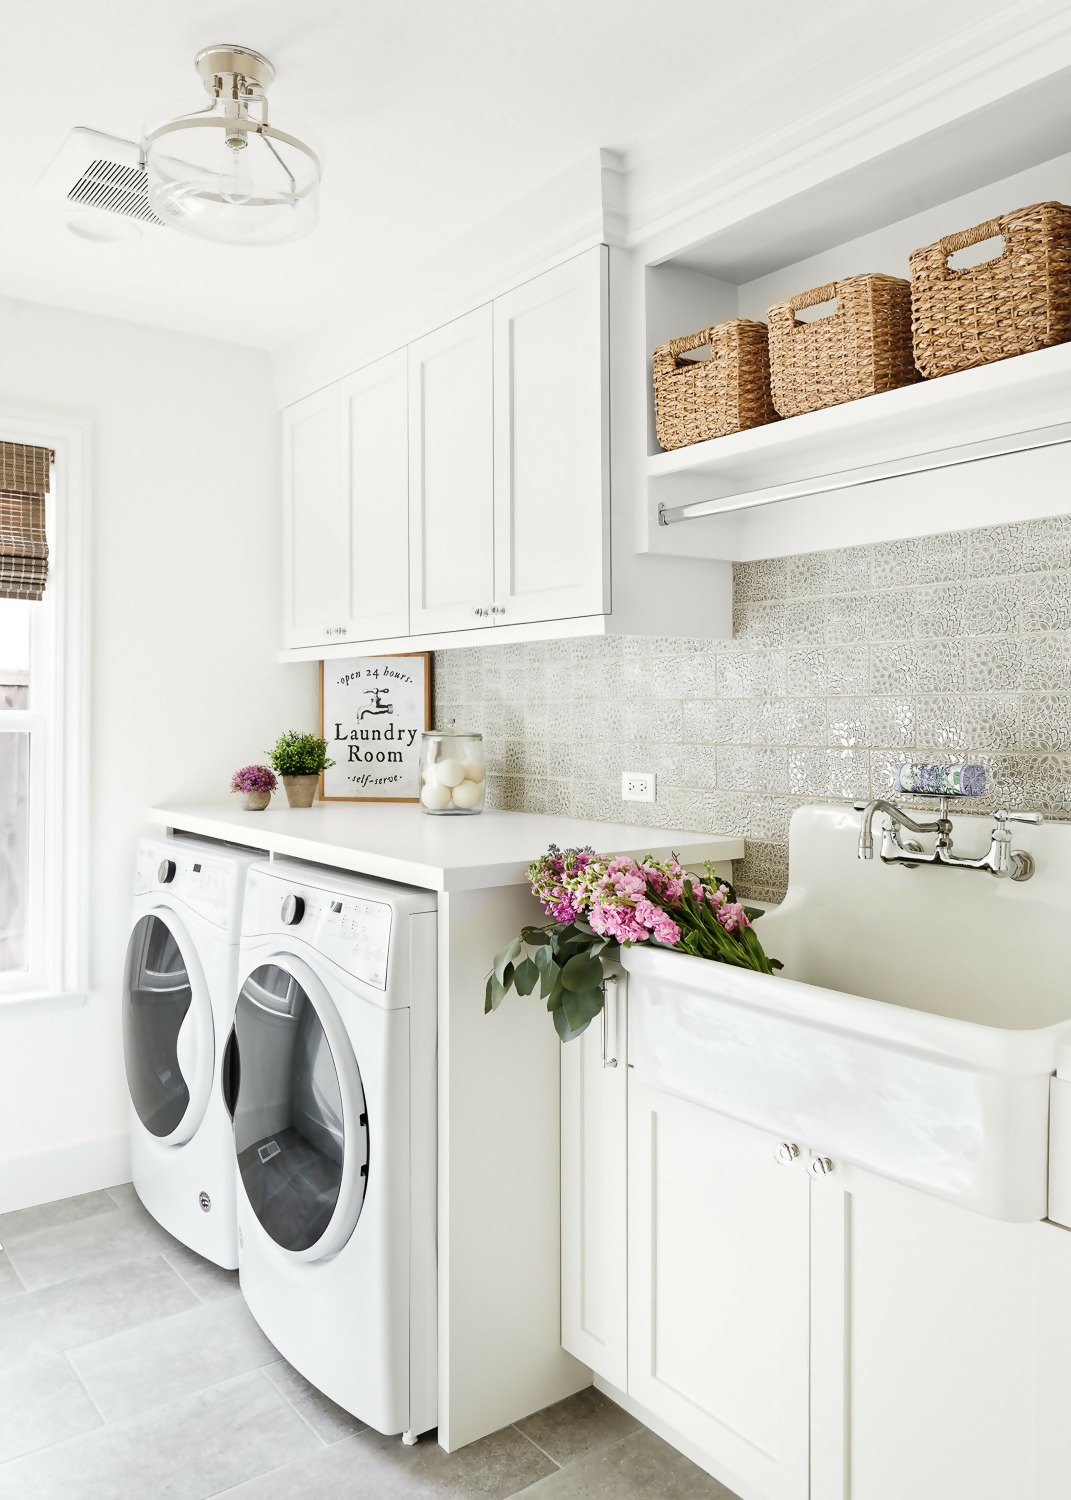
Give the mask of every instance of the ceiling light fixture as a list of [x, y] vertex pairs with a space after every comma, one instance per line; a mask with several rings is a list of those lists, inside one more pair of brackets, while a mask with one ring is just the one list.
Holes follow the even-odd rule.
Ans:
[[275, 76], [275, 69], [265, 56], [244, 47], [219, 45], [203, 49], [195, 58], [196, 69], [212, 99], [210, 104], [146, 126], [142, 144], [152, 211], [166, 224], [193, 236], [234, 244], [276, 245], [300, 238], [316, 227], [322, 155], [294, 122], [269, 121], [266, 93]]

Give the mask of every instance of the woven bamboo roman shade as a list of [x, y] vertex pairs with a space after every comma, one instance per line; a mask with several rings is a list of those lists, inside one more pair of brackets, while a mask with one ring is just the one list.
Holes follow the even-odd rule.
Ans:
[[49, 449], [0, 441], [0, 598], [38, 600], [42, 598], [48, 571], [48, 550], [45, 525], [45, 497], [49, 490], [51, 453]]

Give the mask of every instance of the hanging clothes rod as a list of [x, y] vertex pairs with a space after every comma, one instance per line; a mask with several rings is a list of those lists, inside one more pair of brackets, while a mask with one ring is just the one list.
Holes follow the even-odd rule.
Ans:
[[985, 440], [963, 447], [841, 471], [815, 478], [677, 506], [657, 505], [659, 526], [670, 526], [684, 521], [780, 503], [787, 500], [880, 482], [893, 478], [965, 465], [993, 457], [1071, 443], [1071, 425], [1061, 424], [1055, 427], [1032, 430], [1009, 437]]

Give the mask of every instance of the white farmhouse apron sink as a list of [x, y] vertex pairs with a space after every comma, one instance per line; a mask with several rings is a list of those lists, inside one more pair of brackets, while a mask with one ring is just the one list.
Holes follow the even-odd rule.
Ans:
[[[1029, 1222], [1046, 1216], [1049, 1092], [1058, 1042], [1071, 1041], [1071, 826], [1014, 826], [1014, 845], [1034, 855], [1037, 873], [1022, 884], [974, 870], [891, 866], [857, 859], [859, 814], [842, 807], [809, 807], [796, 811], [790, 829], [790, 886], [785, 902], [756, 926], [768, 954], [785, 962], [774, 978], [654, 948], [626, 949], [622, 962], [630, 974], [629, 1058], [635, 1078], [781, 1136], [807, 1154], [850, 1163], [998, 1219]], [[989, 817], [954, 817], [955, 852], [975, 857], [989, 847]]]

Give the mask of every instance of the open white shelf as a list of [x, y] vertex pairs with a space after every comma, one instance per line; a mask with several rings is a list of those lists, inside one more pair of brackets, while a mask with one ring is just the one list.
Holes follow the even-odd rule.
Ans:
[[[648, 496], [653, 550], [741, 559], [853, 544], [1063, 512], [1071, 506], [1067, 485], [1019, 485], [1017, 493], [1007, 494], [988, 465], [984, 483], [975, 483], [974, 461], [1034, 449], [1056, 449], [1071, 441], [1071, 345], [1061, 345], [648, 458]], [[898, 502], [896, 478], [931, 473], [941, 480], [913, 491], [909, 514]], [[658, 526], [658, 507], [687, 507], [692, 518]], [[1058, 451], [1045, 461], [1065, 463]]]
[[[1063, 78], [1038, 85], [869, 160], [864, 167], [807, 184], [771, 164], [775, 196], [759, 211], [733, 218], [731, 205], [714, 205], [672, 244], [665, 237], [646, 248], [644, 299], [647, 415], [644, 544], [651, 553], [742, 561], [1051, 516], [1071, 511], [1067, 445], [1071, 440], [1071, 344], [1046, 349], [667, 453], [659, 451], [655, 430], [650, 352], [669, 338], [734, 317], [765, 319], [770, 305], [802, 290], [873, 270], [907, 278], [913, 249], [1026, 204], [1051, 199], [1071, 204], [1071, 107]], [[971, 264], [986, 260], [1001, 249], [993, 239], [962, 253]], [[659, 506], [670, 512], [671, 525], [658, 525]]]

